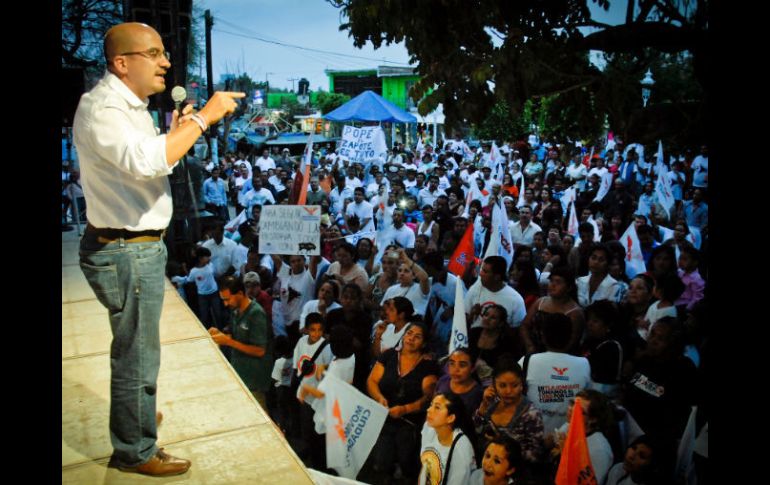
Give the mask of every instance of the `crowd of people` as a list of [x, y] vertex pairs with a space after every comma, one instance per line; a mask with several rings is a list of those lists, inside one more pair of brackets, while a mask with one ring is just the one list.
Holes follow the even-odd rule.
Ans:
[[[407, 148], [398, 143], [385, 159], [351, 164], [327, 145], [316, 152], [306, 203], [322, 206], [320, 256], [259, 254], [259, 222], [263, 205], [290, 203], [298, 161], [287, 153], [263, 151], [260, 156], [227, 153], [219, 164], [208, 165], [202, 191], [206, 208], [220, 218], [190, 252], [167, 266], [171, 278], [259, 401], [265, 407], [308, 466], [326, 471], [321, 382], [327, 373], [335, 374], [389, 409], [389, 415], [359, 479], [376, 483], [455, 483], [552, 483], [575, 399], [580, 397], [591, 461], [600, 485], [676, 483], [675, 452], [693, 406], [698, 405], [697, 426], [700, 438], [707, 440], [708, 411], [702, 396], [708, 357], [707, 285], [708, 277], [708, 147], [668, 154], [662, 162], [676, 204], [668, 208], [655, 189], [660, 174], [655, 148], [615, 141], [613, 148], [595, 150], [554, 143], [484, 143], [474, 151], [458, 136], [448, 141]], [[493, 205], [499, 204], [507, 218], [514, 250], [512, 261], [488, 253]], [[468, 328], [468, 345], [448, 354], [457, 285], [461, 285]], [[475, 254], [462, 275], [448, 272], [447, 263], [471, 224]], [[627, 245], [620, 236], [634, 224], [646, 267], [629, 279]], [[694, 459], [699, 476], [706, 472], [707, 446], [697, 445]], [[246, 222], [226, 230], [232, 211], [246, 214]], [[572, 191], [577, 227], [570, 228], [571, 206], [564, 196]], [[600, 198], [602, 179], [609, 179], [610, 189]]]

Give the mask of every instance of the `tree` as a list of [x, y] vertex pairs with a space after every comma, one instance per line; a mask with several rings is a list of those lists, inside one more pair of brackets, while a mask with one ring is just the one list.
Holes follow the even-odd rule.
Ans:
[[92, 79], [96, 76], [101, 76], [105, 69], [106, 64], [103, 51], [103, 37], [109, 28], [121, 22], [123, 18], [122, 0], [62, 0], [62, 41], [61, 54], [63, 66], [85, 68], [87, 78]]
[[349, 101], [351, 98], [347, 95], [339, 93], [335, 93], [319, 92], [317, 98], [317, 104], [322, 114], [326, 114], [330, 112]]
[[[591, 120], [591, 111], [605, 112], [603, 102], [613, 98], [600, 92], [610, 88], [602, 72], [589, 62], [588, 53], [593, 49], [609, 54], [643, 57], [646, 49], [668, 53], [689, 52], [692, 56], [695, 78], [707, 92], [706, 76], [708, 57], [706, 47], [708, 0], [638, 0], [627, 0], [628, 12], [625, 22], [614, 27], [593, 20], [588, 0], [520, 0], [515, 2], [506, 0], [445, 0], [438, 2], [427, 0], [326, 0], [340, 9], [347, 21], [340, 26], [340, 30], [347, 30], [356, 47], [361, 47], [369, 41], [375, 47], [403, 41], [421, 78], [409, 94], [415, 101], [420, 100], [418, 111], [425, 116], [442, 102], [449, 127], [468, 121], [480, 124], [498, 101], [505, 101], [514, 117], [519, 116], [527, 100], [551, 100], [550, 106], [572, 106], [573, 125], [560, 121], [559, 126], [570, 131], [583, 120]], [[591, 0], [606, 11], [610, 0]], [[409, 13], [409, 21], [404, 21], [404, 12]]]

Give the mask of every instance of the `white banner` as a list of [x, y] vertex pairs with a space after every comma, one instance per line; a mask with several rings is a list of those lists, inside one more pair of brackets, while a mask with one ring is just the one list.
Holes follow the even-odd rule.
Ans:
[[468, 331], [464, 303], [464, 295], [462, 279], [458, 277], [456, 282], [454, 310], [451, 333], [448, 352], [451, 354], [456, 348], [469, 348]]
[[259, 252], [263, 254], [308, 255], [320, 255], [320, 225], [321, 207], [316, 205], [265, 205], [262, 209], [260, 219]]
[[352, 163], [360, 163], [366, 167], [370, 164], [372, 160], [379, 158], [385, 159], [387, 154], [387, 147], [384, 133], [381, 127], [377, 126], [373, 126], [357, 128], [346, 124], [343, 129], [341, 141], [337, 151], [339, 156], [342, 160], [348, 160]]
[[318, 389], [325, 393], [326, 449], [327, 467], [335, 469], [340, 476], [351, 479], [355, 479], [375, 444], [388, 414], [388, 409], [360, 392], [353, 386], [330, 374], [326, 374]]

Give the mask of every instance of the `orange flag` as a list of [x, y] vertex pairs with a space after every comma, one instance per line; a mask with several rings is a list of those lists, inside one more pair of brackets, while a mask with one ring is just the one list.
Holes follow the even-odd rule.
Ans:
[[469, 222], [466, 231], [452, 255], [449, 261], [448, 270], [455, 275], [461, 278], [471, 260], [475, 259], [473, 235], [473, 224]]
[[591, 464], [585, 433], [584, 420], [580, 399], [576, 397], [567, 435], [561, 454], [561, 458], [555, 480], [555, 485], [597, 485], [597, 480]]

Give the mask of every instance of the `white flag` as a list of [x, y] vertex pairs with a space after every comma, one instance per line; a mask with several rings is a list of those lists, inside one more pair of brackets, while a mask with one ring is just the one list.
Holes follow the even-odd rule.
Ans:
[[224, 227], [225, 234], [228, 238], [232, 239], [236, 234], [239, 226], [247, 221], [246, 210], [247, 209], [243, 209], [236, 217], [228, 222]]
[[416, 150], [419, 159], [421, 159], [424, 151], [425, 151], [425, 147], [422, 138], [418, 137], [418, 142], [415, 150]]
[[600, 230], [599, 229], [598, 224], [594, 218], [592, 214], [591, 216], [588, 217], [587, 222], [588, 222], [593, 226], [594, 232], [594, 242], [600, 242], [601, 240]]
[[626, 252], [625, 258], [626, 268], [626, 275], [630, 278], [634, 278], [637, 274], [646, 272], [646, 267], [634, 221], [632, 222], [621, 237], [620, 240], [624, 247]]
[[612, 184], [613, 174], [607, 171], [602, 177], [599, 189], [593, 201], [601, 201], [606, 195], [609, 191]]
[[327, 429], [326, 436], [326, 453], [327, 467], [335, 469], [339, 475], [346, 478], [355, 479], [375, 444], [388, 414], [388, 409], [365, 395], [349, 384], [328, 373], [318, 387], [325, 395], [325, 417]]
[[[661, 167], [665, 168], [664, 161], [664, 156], [663, 152], [662, 141], [659, 140], [659, 143], [656, 158], [656, 172], [657, 170], [658, 172]], [[641, 156], [640, 159], [642, 159]]]
[[[502, 200], [493, 205], [491, 224], [497, 234], [496, 239], [494, 231], [492, 236], [498, 244], [497, 253], [490, 253], [487, 255], [492, 255], [496, 254], [506, 259], [506, 267], [509, 267], [512, 261], [514, 252], [510, 230], [509, 220], [505, 212], [502, 208]], [[490, 246], [493, 244], [490, 240]]]
[[468, 334], [464, 301], [464, 293], [463, 289], [464, 285], [461, 278], [457, 278], [455, 292], [454, 312], [450, 339], [449, 344], [449, 351], [450, 355], [456, 348], [469, 348]]
[[689, 242], [691, 242], [696, 249], [700, 250], [701, 246], [702, 240], [700, 229], [693, 227], [688, 225], [689, 231], [690, 231], [686, 238]]
[[576, 236], [578, 232], [578, 227], [579, 225], [575, 207], [574, 202], [570, 202], [570, 216], [569, 216], [567, 232], [572, 236]]
[[664, 167], [664, 171], [658, 175], [655, 188], [655, 192], [660, 203], [670, 214], [675, 205], [675, 201], [671, 187], [671, 183], [667, 176], [667, 172]]
[[572, 202], [576, 201], [576, 190], [574, 187], [570, 187], [565, 190], [563, 195], [560, 200], [562, 207], [563, 211], [563, 215], [566, 216], [567, 210]]

